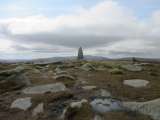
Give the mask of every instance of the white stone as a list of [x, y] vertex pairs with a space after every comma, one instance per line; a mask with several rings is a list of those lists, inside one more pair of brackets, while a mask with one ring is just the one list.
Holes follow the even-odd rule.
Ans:
[[130, 80], [124, 80], [123, 84], [124, 82], [124, 85], [126, 85], [137, 88], [139, 87], [143, 87], [148, 86], [146, 85], [150, 82], [146, 80], [137, 79], [134, 79]]
[[43, 113], [44, 109], [44, 104], [42, 103], [38, 104], [34, 109], [32, 115], [35, 116], [41, 113]]
[[94, 120], [102, 120], [102, 117], [99, 115], [95, 115]]
[[26, 110], [31, 107], [32, 103], [31, 102], [31, 98], [29, 97], [25, 98], [21, 98], [16, 100], [11, 104], [11, 108], [17, 108], [22, 110]]
[[81, 66], [81, 68], [82, 70], [87, 71], [92, 71], [96, 69], [91, 65], [93, 64], [87, 63]]
[[121, 109], [121, 105], [120, 101], [115, 100], [110, 98], [98, 98], [94, 100], [90, 103], [94, 111], [99, 113], [103, 113], [111, 111], [120, 110]]
[[101, 96], [104, 97], [111, 97], [111, 93], [105, 90], [106, 89], [101, 89], [100, 92], [101, 92]]
[[76, 108], [74, 107], [80, 108], [81, 108], [81, 107], [83, 103], [87, 103], [88, 101], [86, 99], [82, 99], [82, 100], [77, 102], [73, 102], [70, 104], [71, 108]]
[[83, 86], [82, 88], [85, 90], [92, 90], [98, 88], [95, 86]]
[[31, 87], [25, 88], [22, 92], [26, 94], [42, 94], [47, 92], [51, 92], [55, 93], [56, 92], [65, 91], [66, 89], [65, 85], [62, 83], [57, 83], [53, 84], [42, 85]]
[[160, 98], [158, 99], [157, 99], [145, 102], [123, 102], [123, 106], [128, 109], [132, 111], [136, 111], [146, 115], [150, 115], [154, 120], [160, 120]]

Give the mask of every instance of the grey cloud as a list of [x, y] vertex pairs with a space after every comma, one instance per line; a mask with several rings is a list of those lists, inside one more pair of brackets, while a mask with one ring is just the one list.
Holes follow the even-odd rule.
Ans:
[[123, 37], [119, 37], [109, 36], [110, 37], [103, 36], [87, 35], [80, 35], [82, 36], [76, 35], [63, 35], [41, 34], [34, 34], [32, 35], [18, 35], [10, 36], [11, 39], [14, 39], [15, 42], [21, 42], [27, 44], [41, 43], [46, 44], [53, 45], [59, 45], [68, 47], [72, 48], [76, 48], [80, 46], [83, 46], [85, 48], [90, 48], [105, 45], [103, 44], [108, 44], [113, 43], [117, 41], [125, 39]]

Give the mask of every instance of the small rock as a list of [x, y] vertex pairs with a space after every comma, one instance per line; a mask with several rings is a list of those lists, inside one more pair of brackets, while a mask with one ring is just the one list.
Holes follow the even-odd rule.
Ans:
[[123, 84], [126, 85], [137, 88], [139, 87], [143, 87], [148, 86], [146, 85], [150, 82], [146, 80], [137, 79], [133, 79], [131, 80], [124, 80]]
[[114, 68], [110, 70], [110, 73], [113, 74], [123, 74], [123, 71], [121, 69], [117, 68]]
[[122, 109], [121, 104], [121, 102], [117, 100], [115, 100], [111, 98], [97, 98], [95, 99], [90, 103], [94, 111], [99, 113], [103, 113], [111, 111], [115, 111], [120, 110]]
[[65, 91], [66, 89], [65, 85], [62, 83], [57, 83], [53, 84], [50, 84], [42, 85], [31, 87], [25, 88], [22, 92], [26, 94], [42, 94], [48, 92], [54, 92], [52, 93], [56, 92]]
[[83, 100], [76, 102], [71, 103], [67, 109], [65, 109], [64, 118], [64, 120], [83, 120], [81, 119], [86, 120], [93, 120], [94, 116], [94, 114], [90, 105], [87, 101], [88, 100], [83, 99], [85, 100]]
[[76, 107], [81, 108], [81, 107], [83, 103], [87, 103], [88, 101], [85, 99], [82, 100], [77, 102], [72, 102], [70, 105], [71, 108], [75, 108]]
[[43, 113], [44, 109], [43, 111], [44, 104], [42, 103], [38, 104], [34, 109], [32, 115], [35, 116], [39, 114], [39, 113]]
[[66, 79], [75, 80], [75, 78], [73, 76], [69, 75], [65, 74], [67, 75], [63, 74], [62, 75], [58, 75], [54, 77], [56, 80], [62, 80]]
[[102, 117], [99, 115], [95, 115], [94, 120], [102, 120]]
[[103, 97], [111, 97], [111, 93], [104, 89], [101, 89], [100, 91], [101, 93], [99, 94]]
[[82, 88], [85, 90], [92, 90], [98, 88], [95, 86], [83, 86]]
[[31, 102], [31, 98], [29, 97], [25, 98], [21, 98], [16, 100], [11, 104], [11, 108], [16, 108], [24, 110], [24, 111], [31, 107], [32, 103]]
[[56, 67], [55, 71], [56, 73], [54, 74], [59, 75], [64, 74], [68, 74], [68, 72], [64, 71], [58, 66], [59, 67]]
[[95, 69], [92, 64], [88, 63], [87, 63], [81, 66], [81, 68], [82, 70], [87, 71], [94, 71]]

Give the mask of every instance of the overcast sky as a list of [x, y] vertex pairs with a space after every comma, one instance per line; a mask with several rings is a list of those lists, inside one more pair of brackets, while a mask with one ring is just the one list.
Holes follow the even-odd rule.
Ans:
[[77, 50], [79, 46], [83, 46], [85, 54], [90, 55], [102, 56], [109, 57], [127, 57], [129, 56], [155, 58], [160, 58], [160, 0], [0, 0], [0, 59], [26, 59], [48, 57], [57, 56], [71, 56], [76, 55]]

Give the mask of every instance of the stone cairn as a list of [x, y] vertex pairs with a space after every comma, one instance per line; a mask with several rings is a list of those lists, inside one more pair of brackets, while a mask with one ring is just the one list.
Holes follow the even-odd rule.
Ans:
[[83, 50], [81, 46], [78, 51], [78, 54], [77, 59], [79, 60], [83, 60], [84, 56], [83, 55]]

